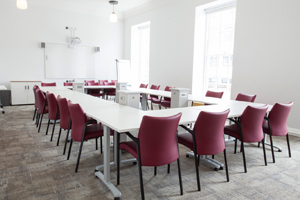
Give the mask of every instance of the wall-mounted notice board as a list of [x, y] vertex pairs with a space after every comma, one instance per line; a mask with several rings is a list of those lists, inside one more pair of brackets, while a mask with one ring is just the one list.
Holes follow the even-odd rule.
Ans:
[[95, 47], [88, 46], [76, 45], [72, 48], [65, 44], [56, 44], [46, 43], [45, 46], [45, 78], [95, 78]]

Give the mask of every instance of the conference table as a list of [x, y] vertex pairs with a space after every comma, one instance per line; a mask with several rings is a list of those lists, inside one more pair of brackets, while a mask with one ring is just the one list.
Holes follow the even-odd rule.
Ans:
[[[75, 91], [70, 90], [65, 87], [41, 87], [41, 90], [45, 92], [49, 91], [56, 96], [58, 95], [81, 105], [87, 116], [92, 117], [103, 124], [104, 136], [104, 165], [96, 166], [95, 171], [95, 175], [102, 180], [105, 185], [110, 189], [116, 199], [121, 197], [121, 193], [110, 180], [110, 173], [111, 167], [116, 165], [116, 154], [114, 154], [114, 158], [112, 162], [110, 160], [110, 129], [114, 130], [115, 137], [117, 133], [132, 132], [137, 136], [137, 135], [143, 116], [147, 115], [149, 116], [164, 117], [174, 115], [181, 112], [182, 116], [178, 125], [187, 125], [195, 122], [198, 116], [201, 111], [220, 112], [230, 108], [228, 118], [239, 117], [248, 105], [259, 106], [263, 106], [264, 104], [246, 102], [229, 100], [222, 100], [214, 98], [198, 98], [191, 96], [191, 99], [199, 101], [203, 100], [206, 103], [216, 104], [218, 105], [213, 105], [189, 107], [176, 108], [157, 110], [149, 110], [147, 111], [130, 107], [88, 95]], [[161, 96], [166, 95], [171, 92], [166, 93], [162, 91], [156, 92], [158, 91], [153, 90], [154, 92], [143, 90], [137, 87], [137, 91], [155, 95], [160, 94]], [[114, 145], [114, 152], [117, 152], [116, 145]], [[103, 169], [103, 173], [99, 170]], [[133, 159], [126, 161], [132, 161]]]

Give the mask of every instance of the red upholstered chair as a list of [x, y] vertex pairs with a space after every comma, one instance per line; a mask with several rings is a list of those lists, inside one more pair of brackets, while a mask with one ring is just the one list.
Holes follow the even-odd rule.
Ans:
[[[177, 129], [182, 113], [177, 113], [179, 114], [173, 116], [167, 117], [158, 117], [144, 116], [141, 123], [139, 131], [138, 138], [133, 137], [130, 133], [125, 133], [134, 141], [129, 141], [123, 142], [118, 145], [119, 149], [125, 150], [131, 154], [136, 158], [138, 162], [140, 182], [140, 186], [142, 199], [144, 199], [144, 190], [143, 185], [142, 170], [141, 166], [158, 166], [167, 165], [177, 160], [180, 189], [181, 195], [183, 194], [181, 176], [180, 166], [178, 145], [177, 138]], [[117, 153], [117, 184], [119, 184], [119, 178], [120, 160], [119, 153]], [[117, 143], [119, 143], [119, 133], [118, 135]]]
[[199, 163], [197, 156], [202, 155], [213, 155], [223, 152], [224, 156], [226, 172], [227, 182], [229, 182], [229, 177], [227, 163], [225, 142], [224, 139], [224, 126], [230, 110], [228, 110], [221, 112], [211, 112], [201, 111], [196, 121], [194, 126], [193, 131], [189, 129], [184, 126], [181, 126], [185, 129], [190, 133], [185, 133], [179, 134], [178, 138], [178, 142], [183, 145], [191, 149], [194, 153], [196, 172], [198, 191], [200, 191], [200, 184], [199, 171], [198, 167]]
[[59, 107], [60, 119], [60, 127], [59, 134], [57, 142], [57, 147], [59, 144], [59, 142], [61, 134], [61, 130], [67, 130], [67, 133], [64, 148], [63, 155], [65, 155], [66, 148], [69, 135], [69, 132], [71, 128], [71, 119], [69, 110], [66, 98], [63, 98], [59, 95], [58, 94], [57, 101]]
[[38, 88], [37, 90], [36, 88], [36, 94], [38, 102], [38, 108], [37, 112], [38, 110], [37, 117], [37, 126], [39, 126], [38, 129], [38, 134], [40, 131], [41, 125], [44, 113], [48, 113], [48, 107], [46, 98], [43, 92]]
[[50, 83], [43, 83], [42, 81], [41, 86], [56, 86], [56, 82]]
[[104, 82], [107, 82], [108, 84], [108, 80], [100, 80], [98, 81], [100, 85], [104, 85]]
[[64, 82], [64, 86], [73, 86], [73, 83], [69, 82]]
[[95, 83], [95, 81], [93, 80], [84, 80], [86, 86], [87, 85], [89, 84], [87, 83]]
[[119, 81], [117, 80], [111, 80], [111, 82], [115, 83]]
[[[116, 89], [107, 89], [105, 90], [106, 98], [107, 100], [108, 98], [108, 96], [115, 96], [116, 94]], [[115, 82], [104, 82], [104, 85], [108, 85], [107, 86], [111, 85], [115, 85]]]
[[[160, 105], [166, 108], [170, 108], [171, 104], [171, 98], [166, 97], [163, 97], [162, 96], [161, 101]], [[174, 87], [166, 86], [165, 91], [172, 91], [169, 89]]]
[[235, 154], [236, 152], [237, 139], [241, 141], [241, 145], [243, 156], [244, 168], [246, 174], [247, 171], [245, 153], [244, 146], [244, 142], [249, 143], [262, 142], [263, 146], [263, 149], [265, 165], [267, 165], [267, 164], [264, 141], [264, 136], [262, 126], [264, 118], [265, 115], [268, 108], [268, 105], [267, 105], [260, 107], [247, 106], [238, 121], [234, 120], [235, 124], [229, 125], [224, 127], [224, 133], [235, 138]]
[[[151, 110], [153, 110], [153, 103], [156, 104], [160, 104], [160, 100], [158, 96], [156, 95], [150, 95], [150, 97], [148, 97], [148, 100], [151, 100]], [[151, 89], [155, 90], [159, 90], [160, 89], [160, 85], [157, 86], [152, 84], [150, 88]]]
[[[102, 138], [103, 134], [103, 128], [102, 124], [95, 124], [95, 120], [89, 120], [79, 104], [74, 104], [70, 101], [68, 101], [68, 106], [72, 122], [71, 133], [71, 138], [69, 150], [67, 159], [69, 160], [70, 155], [73, 141], [80, 142], [81, 142], [80, 148], [79, 150], [77, 162], [75, 170], [77, 173], [80, 160], [81, 153], [83, 145], [83, 142], [94, 138], [96, 139], [96, 149], [98, 149], [97, 142], [97, 138]], [[101, 150], [102, 148], [102, 141], [101, 143]]]
[[263, 124], [263, 132], [269, 135], [270, 135], [271, 148], [272, 152], [273, 163], [275, 163], [275, 157], [274, 153], [272, 136], [286, 136], [287, 143], [289, 155], [290, 158], [291, 156], [291, 151], [290, 147], [288, 134], [287, 123], [288, 116], [293, 105], [293, 102], [288, 103], [290, 104], [285, 104], [277, 103], [274, 105], [269, 113], [268, 117], [266, 119]]
[[250, 102], [254, 102], [256, 98], [256, 95], [250, 95], [239, 93], [236, 98], [235, 100], [240, 101]]
[[[148, 84], [145, 84], [141, 83], [139, 88], [147, 88]], [[140, 100], [142, 103], [142, 94], [140, 94]]]
[[34, 109], [35, 107], [33, 118], [33, 122], [35, 118], [35, 116], [37, 116], [37, 115], [36, 112], [37, 114], [38, 105], [38, 101], [36, 93], [36, 89], [40, 88], [38, 87], [40, 86], [34, 85], [33, 90], [35, 100]]
[[210, 90], [207, 91], [205, 96], [207, 97], [222, 98], [223, 94], [223, 92], [219, 92], [209, 91]]
[[50, 120], [54, 120], [54, 122], [51, 137], [50, 141], [52, 141], [55, 128], [56, 123], [60, 118], [59, 109], [56, 97], [55, 96], [53, 93], [47, 92], [46, 94], [48, 105], [48, 111], [49, 109], [48, 118], [48, 122], [46, 131], [46, 135], [48, 134], [49, 124], [50, 124]]
[[[101, 89], [88, 89], [88, 94], [96, 97], [104, 96], [104, 93], [101, 93]], [[97, 82], [93, 83], [89, 82], [91, 83], [87, 83], [89, 87], [90, 86], [99, 86], [101, 85]]]

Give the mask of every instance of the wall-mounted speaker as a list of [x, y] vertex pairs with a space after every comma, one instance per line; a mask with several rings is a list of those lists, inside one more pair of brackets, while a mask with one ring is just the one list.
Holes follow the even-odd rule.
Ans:
[[45, 43], [43, 42], [41, 42], [41, 48], [45, 48]]
[[95, 52], [100, 52], [100, 47], [95, 47]]

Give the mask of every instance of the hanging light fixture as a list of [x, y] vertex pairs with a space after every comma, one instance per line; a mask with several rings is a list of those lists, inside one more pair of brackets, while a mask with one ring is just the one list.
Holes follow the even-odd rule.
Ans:
[[117, 5], [118, 3], [118, 1], [112, 0], [108, 2], [112, 5], [113, 5], [113, 11], [111, 15], [110, 16], [110, 21], [113, 23], [117, 22], [118, 18], [114, 11], [114, 5]]
[[27, 1], [25, 0], [17, 0], [16, 4], [17, 6], [17, 8], [22, 9], [27, 9]]

